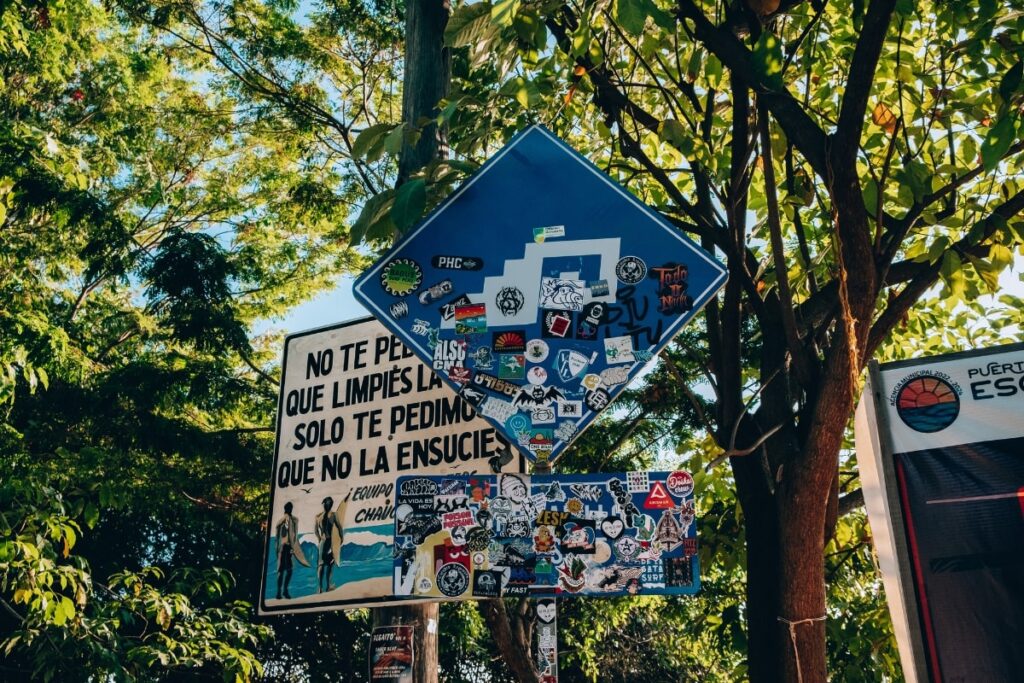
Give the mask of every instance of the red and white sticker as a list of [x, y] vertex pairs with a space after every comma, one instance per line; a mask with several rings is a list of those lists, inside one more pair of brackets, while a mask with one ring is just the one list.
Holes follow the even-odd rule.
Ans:
[[675, 502], [671, 497], [665, 487], [661, 482], [655, 482], [651, 487], [650, 491], [644, 503], [644, 507], [650, 509], [667, 509], [675, 507]]
[[690, 495], [694, 489], [694, 482], [692, 477], [688, 472], [682, 471], [675, 471], [668, 476], [667, 481], [667, 486], [670, 493], [678, 497], [685, 497]]

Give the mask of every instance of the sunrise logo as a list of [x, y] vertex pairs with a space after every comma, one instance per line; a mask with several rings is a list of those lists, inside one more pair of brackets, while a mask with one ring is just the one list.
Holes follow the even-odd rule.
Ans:
[[894, 393], [893, 402], [902, 421], [913, 430], [924, 433], [932, 433], [940, 431], [951, 425], [957, 419], [960, 409], [960, 389], [948, 376], [929, 373], [918, 373], [902, 380]]

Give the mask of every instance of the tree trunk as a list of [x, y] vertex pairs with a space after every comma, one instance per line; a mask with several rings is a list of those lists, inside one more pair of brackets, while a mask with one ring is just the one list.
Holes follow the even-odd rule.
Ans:
[[824, 573], [824, 535], [827, 492], [823, 495], [807, 491], [779, 497], [780, 569], [777, 591], [780, 597], [776, 628], [780, 656], [776, 659], [781, 665], [780, 680], [804, 683], [824, 683], [827, 679], [825, 624], [826, 595]]
[[[746, 615], [748, 638], [747, 654], [750, 680], [756, 683], [774, 683], [781, 680], [778, 671], [779, 652], [783, 643], [777, 617], [780, 611], [778, 587], [780, 583], [780, 547], [779, 527], [774, 502], [770, 496], [758, 496], [755, 503], [751, 495], [743, 502], [746, 551]], [[734, 468], [757, 464], [752, 457], [741, 463], [734, 463]], [[741, 488], [739, 482], [743, 475], [737, 473], [737, 489]]]
[[428, 603], [416, 605], [406, 605], [394, 607], [373, 608], [373, 626], [406, 625], [414, 625], [413, 649], [414, 659], [413, 679], [415, 683], [438, 683], [438, 671], [437, 637], [438, 629], [438, 603]]
[[[409, 0], [406, 5], [405, 38], [405, 49], [402, 114], [404, 123], [415, 128], [422, 117], [432, 118], [436, 115], [438, 102], [450, 92], [451, 60], [450, 50], [443, 45], [443, 35], [448, 19], [449, 6], [447, 0]], [[443, 156], [446, 150], [446, 131], [432, 123], [425, 126], [415, 146], [403, 145], [399, 163], [398, 185], [402, 184], [411, 174], [439, 156]]]
[[505, 602], [500, 598], [480, 601], [479, 608], [503, 659], [518, 683], [537, 683], [539, 675], [533, 664], [531, 653], [532, 629], [529, 628], [526, 613], [529, 606], [529, 598], [521, 598], [516, 616], [508, 613]]
[[[761, 469], [755, 454], [735, 463], [738, 492], [742, 493], [747, 551], [747, 612], [749, 677], [753, 683], [776, 683], [780, 682], [821, 683], [827, 680], [824, 619], [826, 604], [824, 569], [824, 552], [827, 506], [830, 484], [816, 486], [812, 477], [799, 477], [797, 472], [791, 472], [792, 481], [788, 483], [785, 468], [776, 495], [750, 496], [750, 485], [744, 481], [754, 473], [743, 469]], [[831, 471], [830, 458], [819, 459], [825, 462], [812, 470]], [[814, 460], [814, 454], [805, 453], [801, 459]]]
[[[443, 46], [443, 34], [448, 18], [448, 3], [444, 0], [410, 0], [406, 5], [405, 30], [405, 55], [403, 87], [403, 120], [414, 127], [421, 117], [433, 117], [439, 100], [448, 95], [450, 84], [450, 51]], [[414, 683], [436, 683], [438, 679], [437, 631], [439, 627], [439, 603], [423, 604], [372, 609], [374, 626], [397, 624], [415, 624], [414, 645], [415, 660]], [[403, 145], [399, 161], [399, 172], [396, 185], [400, 185], [414, 172], [436, 158], [444, 147], [443, 131], [434, 124], [425, 128], [416, 145]]]

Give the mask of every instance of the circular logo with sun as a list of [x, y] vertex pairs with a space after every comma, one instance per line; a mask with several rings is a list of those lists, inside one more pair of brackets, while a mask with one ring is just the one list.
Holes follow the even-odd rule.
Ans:
[[934, 433], [946, 428], [952, 424], [958, 416], [960, 408], [959, 387], [952, 383], [948, 377], [942, 377], [929, 373], [922, 373], [905, 379], [895, 392], [895, 404], [899, 417], [910, 428], [923, 433]]

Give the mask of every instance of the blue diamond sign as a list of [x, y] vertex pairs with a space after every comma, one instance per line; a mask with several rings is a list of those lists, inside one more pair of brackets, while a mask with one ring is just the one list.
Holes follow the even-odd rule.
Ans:
[[541, 125], [522, 131], [355, 282], [355, 297], [529, 457], [554, 461], [727, 281], [723, 265]]

